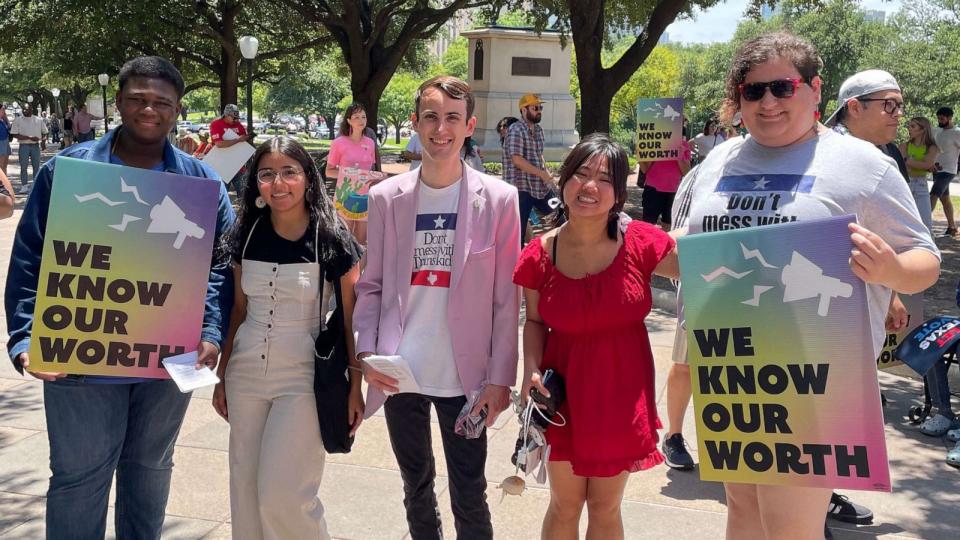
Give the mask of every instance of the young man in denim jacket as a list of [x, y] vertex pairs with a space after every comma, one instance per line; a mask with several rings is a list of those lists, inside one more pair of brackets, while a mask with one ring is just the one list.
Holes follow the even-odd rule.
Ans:
[[[117, 472], [116, 533], [118, 538], [156, 539], [160, 537], [172, 473], [174, 445], [191, 396], [180, 392], [172, 380], [82, 376], [32, 372], [33, 376], [44, 381], [44, 403], [49, 440], [51, 476], [47, 494], [46, 538], [104, 538], [111, 480]], [[123, 124], [99, 140], [76, 145], [62, 152], [61, 156], [206, 178], [221, 185], [214, 245], [235, 218], [225, 188], [211, 168], [174, 148], [166, 139], [180, 112], [184, 83], [181, 75], [169, 61], [156, 57], [141, 57], [128, 61], [119, 72], [119, 91], [116, 100]], [[17, 370], [21, 372], [30, 365], [29, 350], [50, 196], [57, 156], [41, 168], [16, 233], [6, 284], [5, 304], [9, 335], [8, 352]], [[201, 339], [198, 345], [198, 363], [215, 367], [230, 305], [227, 265], [214, 260], [209, 278]]]

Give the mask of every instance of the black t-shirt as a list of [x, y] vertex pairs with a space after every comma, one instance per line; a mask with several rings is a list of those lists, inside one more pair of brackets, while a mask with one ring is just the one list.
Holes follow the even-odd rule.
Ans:
[[314, 228], [310, 226], [300, 239], [293, 241], [284, 238], [277, 234], [272, 225], [268, 219], [261, 219], [255, 226], [247, 245], [245, 253], [235, 255], [236, 262], [240, 262], [240, 258], [256, 261], [280, 264], [309, 263], [317, 262], [316, 253]]
[[[242, 258], [255, 261], [279, 264], [310, 263], [317, 262], [315, 240], [317, 231], [312, 223], [300, 239], [293, 241], [285, 239], [276, 233], [268, 218], [262, 218], [255, 225], [244, 253], [233, 254], [235, 262], [240, 263]], [[351, 269], [361, 258], [362, 249], [349, 233], [343, 230], [343, 237], [350, 239], [345, 249], [337, 249], [332, 252], [328, 248], [326, 252], [327, 264], [323, 265], [325, 257], [322, 253], [319, 259], [329, 280], [331, 275], [341, 276]]]
[[902, 176], [904, 177], [905, 181], [909, 179], [909, 175], [905, 161], [896, 144], [892, 143], [888, 143], [884, 145], [879, 145], [878, 148], [885, 154], [894, 159]]

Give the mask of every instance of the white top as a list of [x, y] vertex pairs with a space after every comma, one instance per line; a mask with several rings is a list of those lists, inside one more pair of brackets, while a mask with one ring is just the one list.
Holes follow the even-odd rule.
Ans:
[[700, 134], [693, 139], [693, 143], [697, 150], [701, 158], [705, 158], [714, 147], [726, 141], [723, 135], [718, 132], [714, 135]]
[[439, 189], [430, 188], [421, 182], [418, 187], [418, 204], [411, 284], [403, 330], [397, 353], [408, 362], [423, 394], [438, 397], [453, 397], [465, 395], [456, 366], [447, 317], [449, 291], [454, 252], [454, 241], [460, 192], [462, 182], [458, 180], [454, 185]]
[[960, 128], [955, 127], [948, 129], [940, 129], [936, 131], [935, 139], [940, 152], [936, 162], [940, 164], [943, 173], [957, 174], [958, 170], [958, 159], [960, 159]]
[[[11, 133], [15, 135], [22, 135], [41, 138], [42, 135], [48, 133], [43, 120], [35, 115], [29, 117], [25, 116], [21, 116], [14, 119], [11, 129]], [[20, 144], [25, 144], [32, 145], [39, 144], [39, 141], [34, 141], [20, 140]]]
[[[421, 144], [420, 139], [418, 134], [414, 132], [408, 142], [405, 149], [408, 152], [419, 154], [422, 154], [423, 148]], [[410, 169], [411, 170], [415, 169], [421, 165], [421, 160], [411, 160]]]
[[[688, 208], [688, 225], [690, 234], [852, 214], [856, 215], [860, 224], [880, 236], [898, 253], [917, 248], [927, 250], [939, 257], [939, 253], [920, 217], [914, 200], [895, 163], [866, 141], [828, 131], [809, 141], [780, 148], [764, 147], [751, 137], [735, 139], [718, 147], [706, 160], [688, 174], [678, 190], [675, 207], [678, 215]], [[878, 356], [885, 337], [884, 322], [891, 296], [891, 290], [879, 284], [866, 284], [874, 347], [872, 358]]]

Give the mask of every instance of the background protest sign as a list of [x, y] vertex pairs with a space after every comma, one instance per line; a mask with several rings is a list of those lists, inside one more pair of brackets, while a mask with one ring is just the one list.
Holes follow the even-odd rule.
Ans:
[[38, 371], [159, 378], [168, 377], [160, 363], [160, 358], [195, 351], [199, 341], [210, 269], [220, 184], [213, 181], [129, 167], [58, 157], [50, 199], [30, 350], [30, 369]]
[[923, 293], [911, 295], [899, 295], [908, 313], [908, 322], [906, 326], [897, 332], [887, 332], [883, 348], [877, 359], [877, 365], [878, 369], [900, 376], [921, 380], [921, 378], [916, 372], [896, 357], [893, 353], [911, 331], [924, 322], [923, 311]]
[[638, 161], [664, 161], [681, 159], [683, 152], [682, 146], [683, 140], [683, 98], [666, 98], [664, 99], [642, 99], [638, 101], [637, 110], [637, 143], [636, 152]]
[[688, 340], [702, 479], [718, 481], [890, 491], [890, 482], [865, 286], [848, 267], [851, 245], [847, 227], [854, 216], [840, 217], [694, 235], [679, 239], [679, 248], [685, 322]]
[[382, 176], [377, 172], [348, 167], [340, 167], [334, 195], [335, 207], [344, 218], [356, 221], [366, 221], [368, 214], [368, 195], [370, 187]]
[[201, 159], [216, 172], [224, 183], [229, 183], [237, 173], [255, 153], [255, 149], [251, 144], [239, 143], [226, 148], [214, 147]]

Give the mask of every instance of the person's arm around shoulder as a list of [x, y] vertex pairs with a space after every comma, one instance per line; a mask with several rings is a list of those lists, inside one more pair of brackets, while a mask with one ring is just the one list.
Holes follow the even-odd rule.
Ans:
[[493, 291], [493, 309], [494, 317], [491, 340], [492, 352], [487, 370], [488, 375], [487, 384], [473, 411], [478, 412], [485, 405], [489, 407], [485, 425], [491, 428], [499, 414], [509, 406], [509, 392], [516, 379], [518, 356], [517, 327], [519, 320], [519, 290], [513, 282], [513, 273], [520, 255], [520, 247], [517, 241], [520, 235], [520, 227], [517, 190], [511, 186], [503, 185], [497, 187], [509, 189], [505, 196], [500, 197], [495, 234], [495, 263]]
[[229, 329], [220, 356], [220, 361], [217, 367], [217, 372], [220, 382], [215, 386], [212, 400], [212, 404], [217, 413], [225, 420], [229, 422], [228, 411], [228, 405], [226, 400], [225, 387], [226, 383], [225, 376], [226, 369], [232, 355], [234, 341], [239, 327], [246, 318], [247, 298], [242, 289], [242, 268], [240, 263], [232, 263], [232, 269], [234, 280], [234, 299], [231, 311]]

